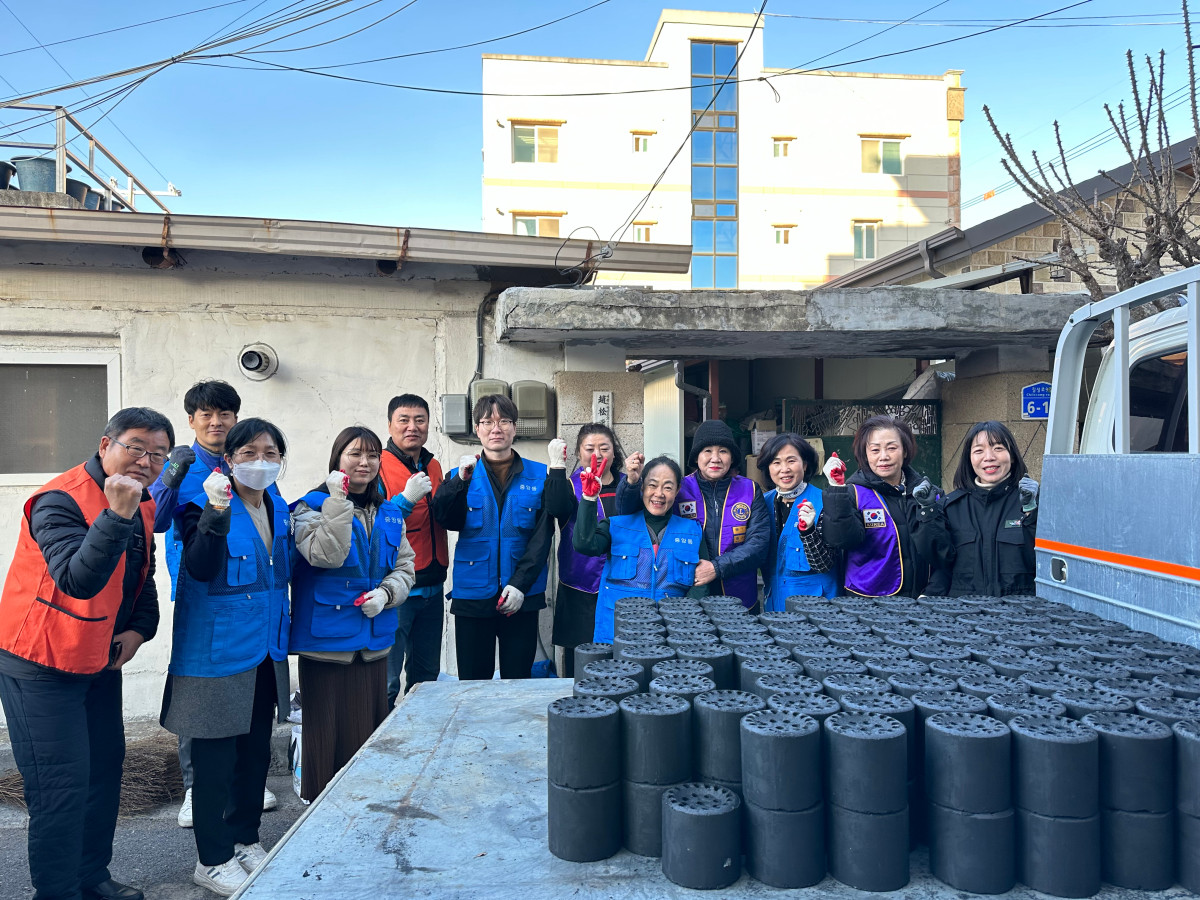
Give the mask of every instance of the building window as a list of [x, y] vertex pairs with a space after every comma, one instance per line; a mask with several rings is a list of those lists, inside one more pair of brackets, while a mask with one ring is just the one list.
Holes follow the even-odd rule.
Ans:
[[97, 353], [7, 352], [0, 355], [0, 409], [4, 410], [4, 427], [0, 431], [0, 485], [37, 485], [93, 456], [110, 413], [119, 408], [119, 356], [112, 352]]
[[651, 242], [651, 227], [652, 223], [634, 223], [634, 238], [635, 242]]
[[795, 226], [791, 224], [784, 224], [782, 225], [774, 225], [775, 241], [776, 245], [785, 245], [790, 244], [790, 234]]
[[853, 226], [854, 242], [854, 260], [870, 260], [876, 258], [876, 253], [878, 222], [854, 222]]
[[514, 125], [512, 127], [512, 155], [514, 163], [556, 163], [558, 159], [559, 128], [555, 126]]
[[692, 172], [692, 255], [691, 280], [693, 288], [736, 289], [738, 282], [738, 99], [736, 79], [737, 45], [695, 40], [691, 45], [691, 99], [693, 132], [691, 138]]
[[649, 149], [649, 136], [645, 135], [633, 134], [633, 151], [636, 153], [646, 153]]
[[892, 175], [902, 175], [901, 140], [864, 139], [861, 143], [862, 173], [878, 173]]
[[785, 158], [789, 156], [789, 147], [794, 138], [790, 137], [773, 137], [773, 157], [778, 158]]
[[523, 236], [533, 236], [560, 237], [560, 215], [549, 216], [545, 215], [513, 213], [513, 234]]

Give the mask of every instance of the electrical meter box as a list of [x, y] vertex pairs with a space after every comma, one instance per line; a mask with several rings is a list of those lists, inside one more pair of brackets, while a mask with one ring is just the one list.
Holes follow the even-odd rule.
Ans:
[[494, 394], [498, 394], [506, 397], [510, 395], [509, 386], [507, 382], [497, 379], [487, 379], [481, 378], [470, 384], [468, 391], [469, 408], [473, 410], [476, 403], [481, 397]]
[[545, 383], [534, 381], [520, 381], [512, 383], [512, 398], [518, 410], [517, 438], [545, 438], [551, 435], [553, 413], [552, 406], [552, 395], [549, 387]]
[[459, 435], [468, 435], [472, 433], [472, 424], [470, 420], [470, 407], [467, 394], [443, 394], [441, 398], [443, 430], [445, 434], [454, 436]]

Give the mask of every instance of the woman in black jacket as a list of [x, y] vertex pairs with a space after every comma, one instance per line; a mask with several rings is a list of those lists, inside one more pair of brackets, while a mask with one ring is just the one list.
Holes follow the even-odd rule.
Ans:
[[964, 447], [955, 476], [955, 489], [938, 507], [935, 523], [936, 567], [926, 592], [931, 595], [1033, 595], [1036, 569], [1034, 543], [1036, 534], [1038, 483], [1028, 476], [1026, 466], [1011, 431], [1000, 422], [986, 421], [971, 427], [964, 440]]
[[848, 592], [865, 596], [920, 596], [926, 585], [932, 548], [930, 527], [937, 490], [911, 466], [917, 450], [910, 426], [890, 415], [876, 415], [864, 422], [854, 437], [853, 452], [860, 468], [845, 480], [845, 464], [833, 453], [822, 470], [830, 484], [823, 493], [824, 506], [819, 526], [827, 544], [845, 552], [844, 585]]

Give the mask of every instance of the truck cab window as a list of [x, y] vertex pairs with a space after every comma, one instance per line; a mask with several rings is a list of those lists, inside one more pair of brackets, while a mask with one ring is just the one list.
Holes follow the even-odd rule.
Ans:
[[1188, 357], [1185, 347], [1163, 355], [1138, 362], [1130, 371], [1130, 417], [1131, 449], [1135, 452], [1188, 452], [1187, 398], [1186, 394]]

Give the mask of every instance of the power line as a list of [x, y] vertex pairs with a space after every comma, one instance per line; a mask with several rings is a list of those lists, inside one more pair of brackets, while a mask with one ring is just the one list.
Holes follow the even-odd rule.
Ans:
[[770, 13], [771, 17], [820, 22], [858, 24], [907, 25], [930, 27], [973, 27], [980, 25], [1013, 24], [1018, 27], [1054, 28], [1059, 27], [1140, 27], [1175, 26], [1183, 24], [1182, 20], [1161, 22], [1138, 21], [1106, 21], [1113, 20], [1161, 18], [1177, 15], [1177, 13], [1153, 13], [1129, 15], [1062, 17], [1050, 22], [1041, 22], [1033, 24], [1024, 24], [1024, 19], [951, 19], [918, 21], [886, 19], [825, 17], [775, 13]]
[[47, 48], [94, 38], [198, 14], [226, 7], [246, 3], [250, 0], [230, 0], [228, 2], [153, 19], [78, 36], [59, 40], [11, 51], [0, 52], [0, 57], [11, 56]]

